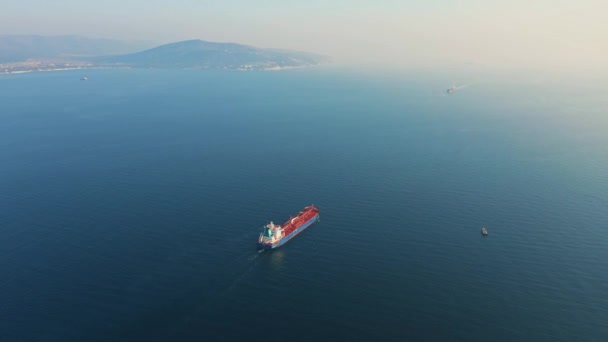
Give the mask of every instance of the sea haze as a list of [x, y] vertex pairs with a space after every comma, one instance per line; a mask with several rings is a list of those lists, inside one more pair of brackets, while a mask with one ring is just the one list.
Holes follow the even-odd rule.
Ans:
[[[88, 81], [80, 81], [80, 71], [0, 76], [0, 341], [232, 340], [305, 341], [325, 340], [518, 341], [605, 341], [608, 335], [608, 89], [605, 83], [576, 80], [566, 82], [531, 76], [478, 76], [454, 94], [446, 95], [454, 75], [383, 74], [323, 68], [271, 72], [159, 70], [87, 70]], [[321, 220], [275, 252], [258, 252], [254, 246], [262, 226], [270, 220], [281, 222], [311, 203], [319, 206]], [[489, 237], [481, 237], [480, 227], [488, 227]]]

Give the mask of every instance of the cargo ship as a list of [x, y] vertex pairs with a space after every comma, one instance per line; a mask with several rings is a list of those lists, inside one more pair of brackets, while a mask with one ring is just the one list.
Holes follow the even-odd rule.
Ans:
[[319, 219], [319, 209], [313, 205], [306, 207], [295, 216], [290, 217], [283, 225], [275, 225], [272, 221], [264, 227], [262, 232], [259, 237], [257, 247], [263, 249], [273, 249], [281, 246], [314, 223]]

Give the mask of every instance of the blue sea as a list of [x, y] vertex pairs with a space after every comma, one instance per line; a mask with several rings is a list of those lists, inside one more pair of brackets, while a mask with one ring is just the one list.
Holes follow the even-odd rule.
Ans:
[[[89, 81], [80, 81], [84, 71], [0, 75], [0, 341], [408, 341], [608, 341], [608, 85], [600, 78], [528, 73], [479, 72], [473, 75], [322, 67], [274, 72], [167, 70], [86, 70]], [[281, 222], [311, 203], [319, 206], [321, 220], [276, 251], [256, 251], [256, 240], [264, 223]], [[445, 91], [455, 80], [462, 88], [448, 96]], [[482, 237], [480, 227], [487, 226], [490, 236]]]

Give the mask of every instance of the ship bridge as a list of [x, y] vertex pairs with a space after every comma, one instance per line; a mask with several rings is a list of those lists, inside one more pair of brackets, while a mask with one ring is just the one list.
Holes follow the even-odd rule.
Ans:
[[264, 227], [263, 231], [260, 235], [259, 241], [260, 243], [271, 244], [275, 242], [280, 240], [283, 236], [283, 228], [279, 225], [275, 225], [272, 221]]

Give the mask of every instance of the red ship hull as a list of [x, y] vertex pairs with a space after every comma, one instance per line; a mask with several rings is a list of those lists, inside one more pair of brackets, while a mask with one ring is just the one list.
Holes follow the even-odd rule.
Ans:
[[261, 234], [258, 243], [258, 247], [266, 249], [273, 249], [282, 245], [318, 220], [319, 216], [319, 209], [313, 205], [312, 205], [305, 208], [294, 217], [290, 217], [282, 226], [275, 226], [272, 223], [265, 227], [265, 231]]

